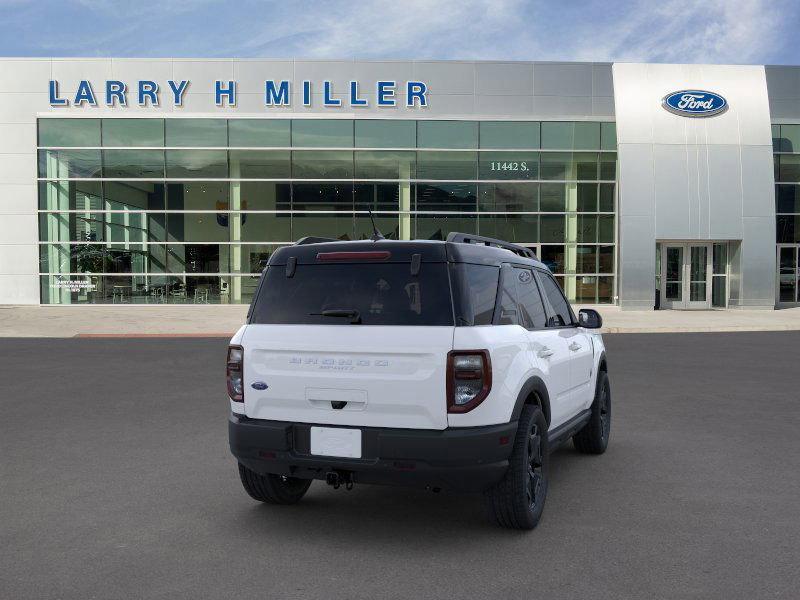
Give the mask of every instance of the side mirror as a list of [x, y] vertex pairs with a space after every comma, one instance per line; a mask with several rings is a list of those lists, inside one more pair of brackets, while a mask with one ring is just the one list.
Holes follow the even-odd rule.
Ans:
[[578, 314], [579, 327], [580, 326], [587, 329], [597, 329], [601, 328], [603, 323], [601, 315], [595, 309], [581, 309]]

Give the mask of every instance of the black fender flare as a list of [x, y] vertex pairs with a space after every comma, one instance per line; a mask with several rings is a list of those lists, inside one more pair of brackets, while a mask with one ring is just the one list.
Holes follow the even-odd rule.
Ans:
[[598, 371], [603, 371], [608, 372], [608, 367], [605, 350], [603, 350], [600, 355], [598, 361]]
[[518, 421], [524, 406], [533, 393], [537, 396], [548, 425], [551, 421], [551, 415], [549, 394], [546, 386], [543, 380], [537, 376], [533, 376], [524, 383], [518, 395], [512, 414], [511, 421]]

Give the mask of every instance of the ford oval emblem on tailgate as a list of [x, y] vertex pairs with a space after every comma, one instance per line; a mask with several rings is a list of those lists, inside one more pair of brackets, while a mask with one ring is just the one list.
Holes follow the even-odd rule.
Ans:
[[251, 384], [251, 388], [258, 390], [265, 390], [269, 387], [268, 386], [267, 384], [261, 381], [256, 381]]

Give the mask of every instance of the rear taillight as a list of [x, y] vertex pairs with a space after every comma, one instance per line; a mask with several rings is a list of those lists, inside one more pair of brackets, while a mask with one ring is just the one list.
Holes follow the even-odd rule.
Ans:
[[242, 346], [232, 345], [228, 348], [226, 372], [227, 386], [229, 396], [232, 401], [243, 402], [243, 350]]
[[491, 364], [488, 350], [459, 350], [448, 353], [447, 378], [447, 409], [449, 413], [464, 413], [476, 408], [488, 395], [491, 388]]

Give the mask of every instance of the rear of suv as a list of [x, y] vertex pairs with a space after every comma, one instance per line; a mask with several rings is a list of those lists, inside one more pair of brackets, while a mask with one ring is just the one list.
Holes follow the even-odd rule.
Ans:
[[490, 517], [502, 526], [527, 529], [539, 523], [547, 492], [549, 452], [570, 437], [580, 452], [599, 454], [606, 450], [610, 428], [610, 394], [604, 348], [600, 335], [590, 330], [602, 326], [598, 313], [583, 309], [577, 318], [549, 270], [526, 248], [479, 236], [452, 233], [446, 241], [325, 241], [311, 237], [273, 253], [263, 274], [245, 324], [234, 336], [228, 351], [227, 378], [230, 401], [229, 438], [244, 488], [255, 500], [286, 505], [300, 500], [315, 478], [337, 487], [365, 483], [410, 485], [429, 489], [484, 493]]

